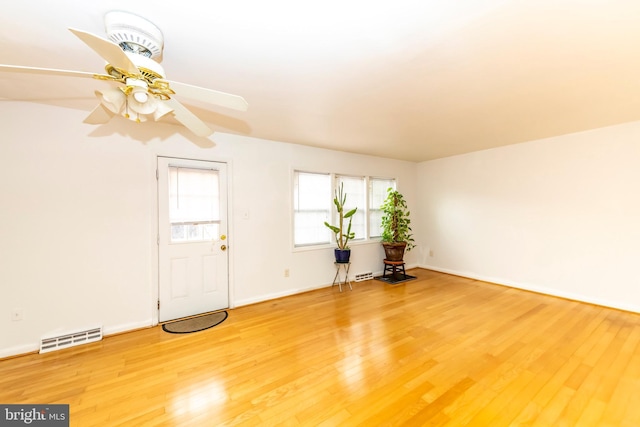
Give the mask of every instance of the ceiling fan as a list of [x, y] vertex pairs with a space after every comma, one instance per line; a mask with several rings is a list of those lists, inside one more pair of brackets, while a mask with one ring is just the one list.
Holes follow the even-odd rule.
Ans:
[[204, 138], [214, 132], [200, 119], [176, 99], [174, 95], [215, 105], [242, 111], [247, 111], [248, 103], [240, 96], [173, 81], [167, 80], [163, 69], [159, 62], [163, 47], [163, 34], [154, 24], [139, 16], [124, 11], [112, 11], [105, 15], [106, 32], [108, 39], [80, 30], [69, 28], [71, 32], [107, 61], [105, 68], [106, 74], [98, 74], [87, 72], [0, 64], [0, 71], [90, 78], [120, 83], [117, 87], [94, 92], [101, 102], [83, 122], [91, 124], [100, 124], [108, 122], [113, 116], [118, 115], [139, 122], [150, 120], [156, 121], [170, 115], [196, 135]]

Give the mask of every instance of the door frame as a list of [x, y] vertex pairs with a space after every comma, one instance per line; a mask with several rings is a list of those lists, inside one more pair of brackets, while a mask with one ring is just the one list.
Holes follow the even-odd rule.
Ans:
[[150, 271], [151, 299], [150, 303], [151, 317], [151, 326], [159, 325], [159, 312], [158, 308], [159, 294], [159, 250], [158, 237], [159, 233], [158, 176], [157, 166], [159, 157], [173, 158], [180, 160], [209, 161], [227, 164], [227, 210], [228, 260], [228, 288], [229, 309], [235, 308], [234, 263], [234, 252], [235, 239], [233, 213], [233, 183], [232, 162], [229, 158], [190, 156], [179, 155], [160, 152], [153, 152], [150, 161], [149, 177], [150, 181], [150, 218], [148, 231], [150, 246]]

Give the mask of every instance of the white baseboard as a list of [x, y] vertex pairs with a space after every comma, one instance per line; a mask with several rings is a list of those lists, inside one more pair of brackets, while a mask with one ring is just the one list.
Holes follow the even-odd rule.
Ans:
[[35, 343], [33, 344], [16, 346], [14, 347], [0, 349], [0, 359], [17, 356], [24, 355], [31, 353], [37, 353], [39, 350], [39, 343]]
[[277, 293], [273, 293], [260, 296], [260, 297], [237, 300], [234, 303], [234, 307], [239, 307], [258, 303], [280, 298], [306, 292], [331, 286], [331, 284], [327, 285], [323, 285], [317, 286], [301, 289], [292, 289]]
[[588, 296], [562, 291], [554, 288], [550, 288], [533, 284], [529, 284], [510, 281], [499, 278], [480, 275], [474, 273], [454, 270], [441, 268], [436, 266], [426, 265], [420, 265], [419, 268], [435, 271], [481, 281], [542, 294], [595, 305], [610, 308], [636, 313], [640, 313], [640, 307], [612, 301], [595, 298], [591, 298]]
[[152, 319], [146, 319], [145, 321], [135, 322], [107, 327], [103, 327], [103, 333], [104, 337], [108, 337], [110, 335], [123, 333], [139, 329], [149, 328], [155, 326], [152, 321]]
[[[236, 300], [233, 307], [239, 307], [254, 304], [297, 294], [311, 291], [328, 287], [332, 287], [331, 283], [328, 284], [325, 284], [302, 289], [293, 289], [278, 293], [267, 294], [257, 298], [252, 298], [240, 300]], [[420, 266], [416, 264], [407, 264], [404, 269], [408, 270], [414, 268], [419, 268]], [[380, 276], [384, 273], [382, 270], [373, 271], [373, 277]], [[355, 283], [355, 274], [350, 274], [349, 278], [353, 286]], [[358, 282], [358, 284], [362, 284], [362, 282]]]
[[[107, 337], [110, 335], [128, 332], [138, 329], [153, 327], [151, 319], [143, 321], [117, 325], [103, 328], [103, 337]], [[4, 358], [13, 357], [24, 355], [31, 353], [38, 353], [40, 349], [40, 344], [38, 341], [37, 343], [25, 344], [7, 348], [0, 348], [0, 359]]]

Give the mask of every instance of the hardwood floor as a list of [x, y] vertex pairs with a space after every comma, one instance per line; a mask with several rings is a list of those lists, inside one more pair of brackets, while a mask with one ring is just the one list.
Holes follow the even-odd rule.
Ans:
[[0, 361], [0, 403], [69, 403], [71, 426], [147, 425], [152, 426], [277, 426], [404, 426], [640, 426], [640, 315], [559, 299], [425, 270], [411, 270], [419, 279], [393, 286], [374, 280], [354, 283], [353, 291], [328, 288], [231, 310], [228, 319], [217, 327], [193, 334], [179, 335], [165, 333], [158, 327], [110, 337], [96, 343], [41, 355], [34, 354]]

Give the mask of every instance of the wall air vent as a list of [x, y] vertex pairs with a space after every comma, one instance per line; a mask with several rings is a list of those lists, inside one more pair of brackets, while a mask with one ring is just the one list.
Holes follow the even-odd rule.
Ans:
[[103, 336], [102, 327], [99, 327], [90, 329], [42, 339], [40, 346], [40, 353], [44, 353], [65, 348], [76, 346], [92, 342], [100, 341]]
[[356, 282], [360, 282], [366, 280], [368, 280], [373, 278], [373, 276], [372, 272], [366, 272], [364, 273], [360, 273], [355, 275], [355, 280]]

